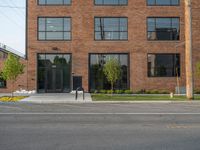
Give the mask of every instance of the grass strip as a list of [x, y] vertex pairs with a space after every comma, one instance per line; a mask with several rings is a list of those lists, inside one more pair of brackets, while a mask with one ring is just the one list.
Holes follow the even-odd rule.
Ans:
[[[116, 95], [110, 96], [112, 95], [98, 94], [92, 94], [91, 97], [92, 95], [92, 100], [95, 101], [167, 101], [165, 100], [170, 101], [187, 101], [187, 98], [184, 96], [174, 96], [174, 98], [170, 98], [170, 96], [166, 95], [167, 96], [153, 95], [154, 96], [150, 95], [148, 96], [144, 95], [146, 96], [138, 95], [132, 95], [134, 96], [128, 95]], [[195, 96], [195, 100], [200, 100], [200, 96]]]

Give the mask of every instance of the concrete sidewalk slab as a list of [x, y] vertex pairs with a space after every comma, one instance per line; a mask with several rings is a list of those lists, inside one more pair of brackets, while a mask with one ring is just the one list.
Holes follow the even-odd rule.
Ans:
[[67, 93], [55, 93], [49, 94], [50, 93], [46, 94], [37, 94], [31, 95], [31, 96], [20, 101], [20, 102], [37, 103], [78, 103], [82, 102], [80, 103], [87, 102], [92, 102], [92, 99], [90, 94], [89, 93], [85, 93], [85, 100], [83, 100], [83, 95], [81, 94], [78, 95], [78, 99], [76, 101], [75, 98], [75, 94]]

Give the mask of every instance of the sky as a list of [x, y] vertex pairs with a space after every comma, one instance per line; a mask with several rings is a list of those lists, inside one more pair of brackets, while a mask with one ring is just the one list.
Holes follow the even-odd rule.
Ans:
[[25, 0], [0, 0], [0, 43], [3, 43], [12, 48], [20, 52], [25, 53], [25, 15], [26, 11], [25, 6]]

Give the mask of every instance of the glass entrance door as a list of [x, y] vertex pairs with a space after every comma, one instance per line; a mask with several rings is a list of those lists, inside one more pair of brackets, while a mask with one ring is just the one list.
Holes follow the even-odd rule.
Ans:
[[48, 93], [55, 92], [62, 92], [63, 90], [63, 71], [62, 69], [52, 68], [50, 69], [49, 69], [46, 71], [47, 75], [46, 74], [47, 80], [47, 91]]
[[41, 93], [51, 93], [70, 92], [71, 90], [71, 55], [69, 54], [39, 54], [38, 57], [38, 92]]

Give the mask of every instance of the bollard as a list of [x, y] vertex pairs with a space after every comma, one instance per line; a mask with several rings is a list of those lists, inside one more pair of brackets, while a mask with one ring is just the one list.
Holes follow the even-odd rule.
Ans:
[[78, 97], [78, 91], [83, 91], [83, 100], [85, 100], [85, 95], [84, 88], [80, 87], [76, 89], [76, 93], [75, 98], [77, 101]]
[[174, 93], [172, 91], [170, 94], [170, 98], [174, 98]]

